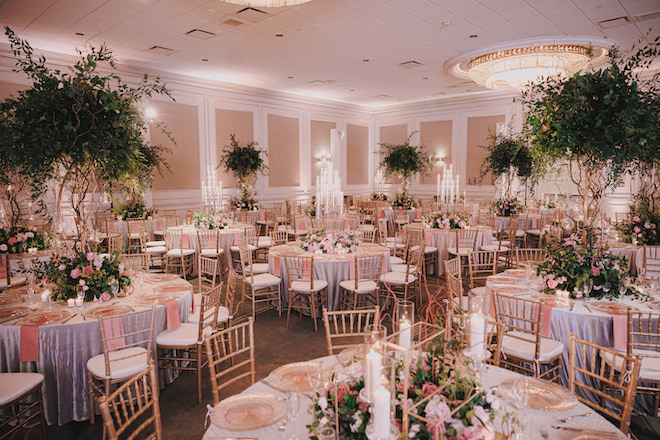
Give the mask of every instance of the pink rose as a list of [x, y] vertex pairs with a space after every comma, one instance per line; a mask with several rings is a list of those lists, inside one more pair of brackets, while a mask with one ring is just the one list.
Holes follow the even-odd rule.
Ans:
[[64, 271], [66, 268], [67, 267], [63, 264], [60, 264], [58, 267], [58, 268], [60, 271]]
[[600, 269], [596, 267], [592, 267], [592, 269], [591, 269], [594, 276], [599, 276], [601, 274], [601, 270]]
[[434, 392], [438, 389], [438, 386], [434, 384], [428, 382], [423, 384], [422, 389], [424, 396], [428, 396], [428, 395], [433, 393]]
[[106, 292], [103, 292], [100, 297], [100, 300], [105, 302], [111, 299], [111, 297], [110, 293]]
[[83, 272], [83, 276], [87, 276], [91, 275], [94, 271], [94, 268], [90, 265], [83, 267], [82, 274]]
[[5, 252], [9, 249], [8, 248], [7, 244], [0, 244], [0, 251]]
[[17, 244], [17, 239], [15, 237], [11, 237], [8, 239], [8, 243], [10, 246], [15, 244], [16, 242]]
[[636, 233], [640, 233], [641, 232], [641, 228], [639, 226], [635, 226], [634, 228], [634, 232]]
[[553, 279], [551, 279], [547, 281], [548, 288], [552, 289], [556, 289], [559, 283], [555, 280]]
[[77, 279], [80, 275], [80, 270], [77, 268], [76, 268], [71, 271], [70, 275], [73, 279]]
[[641, 220], [639, 216], [635, 215], [632, 220], [635, 222], [640, 222]]
[[86, 255], [87, 260], [89, 261], [93, 261], [95, 257], [95, 253], [93, 252], [88, 252]]

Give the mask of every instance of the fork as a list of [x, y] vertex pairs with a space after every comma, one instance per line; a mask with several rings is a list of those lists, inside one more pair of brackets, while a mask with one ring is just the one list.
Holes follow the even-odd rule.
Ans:
[[591, 412], [587, 412], [587, 413], [570, 416], [567, 417], [563, 419], [559, 419], [561, 423], [565, 423], [573, 419], [578, 418], [590, 416]]
[[549, 439], [550, 437], [547, 428], [544, 426], [543, 425], [540, 429], [540, 432], [541, 436], [545, 439]]

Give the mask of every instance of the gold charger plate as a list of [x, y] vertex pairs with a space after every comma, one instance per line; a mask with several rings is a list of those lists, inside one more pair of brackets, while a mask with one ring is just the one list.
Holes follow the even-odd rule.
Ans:
[[221, 429], [225, 429], [231, 431], [247, 431], [259, 429], [275, 424], [283, 418], [287, 412], [288, 408], [286, 400], [267, 394], [249, 394], [247, 395], [236, 395], [223, 400], [212, 408], [210, 418], [212, 423]]
[[94, 319], [98, 319], [100, 317], [105, 317], [119, 315], [127, 313], [133, 310], [129, 306], [125, 305], [108, 305], [96, 307], [90, 310], [85, 313], [85, 317]]
[[348, 366], [349, 362], [357, 361], [361, 361], [364, 355], [365, 349], [365, 344], [357, 344], [347, 348], [338, 353], [337, 357], [342, 366]]
[[0, 321], [6, 321], [24, 316], [33, 311], [27, 307], [21, 307], [7, 307], [0, 309]]
[[65, 310], [53, 310], [49, 311], [37, 312], [24, 317], [19, 320], [17, 324], [22, 325], [44, 325], [55, 324], [60, 322], [70, 317], [69, 311]]
[[517, 277], [501, 275], [488, 276], [487, 281], [496, 284], [512, 284], [519, 283], [521, 280]]
[[9, 295], [5, 293], [5, 294], [0, 295], [0, 307], [8, 306], [12, 306], [23, 302], [23, 298], [19, 296], [13, 295]]
[[545, 300], [545, 305], [553, 306], [565, 307], [569, 307], [574, 304], [574, 300], [568, 299], [570, 298], [559, 297], [555, 295], [543, 294], [537, 294], [530, 296], [534, 299]]
[[149, 277], [149, 281], [156, 283], [163, 282], [169, 282], [177, 280], [181, 279], [180, 278], [180, 276], [175, 274], [164, 274], [160, 275], [152, 275]]
[[525, 269], [507, 269], [503, 272], [507, 275], [519, 277], [523, 277], [526, 276], [527, 270]]
[[521, 378], [512, 379], [502, 382], [498, 387], [499, 391], [507, 400], [515, 402], [514, 389], [521, 381], [525, 383], [528, 395], [527, 407], [533, 409], [544, 411], [566, 411], [576, 407], [578, 403], [577, 397], [561, 385], [551, 382], [528, 377]]
[[134, 303], [138, 305], [148, 306], [157, 305], [165, 305], [169, 301], [176, 298], [171, 295], [148, 295], [134, 299]]
[[495, 290], [500, 293], [511, 294], [515, 294], [526, 293], [530, 291], [530, 288], [526, 286], [512, 285], [501, 285], [503, 286], [498, 286]]
[[[628, 306], [623, 304], [601, 301], [595, 302], [589, 302], [588, 304], [590, 309], [605, 313], [612, 314], [622, 315], [627, 314], [627, 310]], [[631, 306], [632, 309], [637, 310], [637, 307]]]
[[660, 310], [660, 300], [655, 300], [653, 301], [647, 302], [646, 305], [650, 308], [656, 310]]
[[320, 365], [310, 362], [300, 362], [281, 366], [271, 372], [269, 376], [264, 380], [272, 387], [283, 392], [295, 392], [308, 393], [313, 391], [310, 381], [310, 374], [317, 373]]
[[576, 429], [560, 429], [555, 430], [552, 439], [555, 440], [598, 440], [619, 438], [617, 432], [612, 432], [582, 428]]
[[191, 286], [182, 284], [180, 285], [171, 285], [160, 287], [156, 287], [154, 290], [158, 292], [161, 292], [165, 294], [170, 293], [177, 293], [186, 292], [190, 291]]

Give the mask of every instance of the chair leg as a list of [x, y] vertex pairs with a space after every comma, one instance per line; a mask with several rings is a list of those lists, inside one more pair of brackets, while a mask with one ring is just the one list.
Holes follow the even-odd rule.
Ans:
[[201, 382], [202, 368], [202, 346], [198, 344], [196, 348], [197, 362], [196, 368], [197, 378], [198, 403], [202, 403], [202, 386]]

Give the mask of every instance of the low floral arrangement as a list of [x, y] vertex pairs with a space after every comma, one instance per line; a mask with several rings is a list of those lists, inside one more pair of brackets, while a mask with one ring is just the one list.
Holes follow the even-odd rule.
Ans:
[[112, 209], [113, 213], [118, 220], [127, 219], [148, 219], [156, 215], [157, 215], [157, 209], [147, 208], [144, 202], [139, 199], [130, 198], [116, 204]]
[[118, 284], [118, 292], [130, 285], [130, 278], [124, 273], [124, 264], [121, 260], [118, 253], [105, 257], [94, 252], [84, 253], [80, 252], [72, 258], [60, 255], [54, 256], [50, 261], [42, 263], [41, 267], [37, 270], [37, 276], [45, 284], [53, 284], [52, 298], [56, 301], [77, 297], [77, 286], [82, 286], [85, 293], [85, 301], [90, 301], [96, 298], [102, 301], [106, 301], [113, 297], [112, 286]]
[[310, 217], [316, 217], [316, 210], [315, 203], [313, 202], [307, 206], [305, 210], [305, 214]]
[[241, 210], [258, 210], [258, 201], [254, 197], [254, 195], [248, 187], [243, 187], [240, 196], [230, 198], [229, 204], [232, 209]]
[[559, 203], [558, 201], [551, 199], [543, 199], [538, 202], [538, 206], [542, 208], [550, 209], [554, 209], [558, 207]]
[[523, 206], [517, 198], [512, 197], [510, 198], [502, 198], [494, 200], [491, 204], [491, 210], [495, 215], [505, 217], [516, 215], [523, 210]]
[[[414, 416], [409, 416], [409, 426], [408, 439], [442, 439], [461, 440], [494, 439], [495, 433], [493, 422], [501, 406], [495, 390], [479, 391], [477, 382], [467, 368], [470, 361], [461, 362], [451, 355], [445, 356], [444, 350], [436, 347], [412, 363], [410, 371], [405, 372], [402, 361], [396, 365], [396, 424], [401, 432], [403, 413], [401, 407], [402, 399], [407, 399], [409, 408], [419, 403], [413, 413], [430, 421], [425, 422]], [[366, 439], [365, 430], [370, 418], [369, 405], [361, 399], [359, 393], [364, 386], [362, 362], [354, 362], [342, 372], [332, 377], [322, 390], [314, 395], [310, 410], [315, 417], [315, 421], [307, 427], [313, 439], [319, 440], [317, 432], [326, 425], [337, 429], [341, 439]], [[405, 374], [409, 376], [409, 388], [404, 390]]]
[[639, 245], [660, 245], [660, 235], [657, 230], [660, 223], [660, 212], [649, 207], [648, 201], [639, 200], [632, 208], [626, 219], [616, 226], [622, 241]]
[[463, 229], [469, 226], [469, 218], [464, 214], [457, 212], [452, 212], [450, 213], [435, 213], [425, 218], [425, 223], [428, 227], [436, 229]]
[[49, 235], [33, 227], [16, 227], [5, 229], [4, 225], [0, 227], [0, 252], [17, 253], [25, 252], [32, 248], [39, 250], [46, 249], [49, 245]]
[[[558, 290], [569, 292], [571, 298], [580, 298], [588, 296], [600, 299], [607, 296], [619, 298], [619, 282], [623, 279], [626, 283], [626, 290], [624, 294], [639, 297], [644, 296], [635, 286], [630, 284], [629, 279], [628, 262], [624, 256], [613, 255], [607, 247], [599, 245], [598, 238], [592, 229], [587, 228], [567, 238], [549, 238], [545, 249], [548, 256], [547, 260], [539, 265], [537, 271], [544, 277], [546, 293], [554, 293]], [[588, 293], [585, 284], [587, 279], [593, 279], [593, 289]]]
[[225, 214], [221, 212], [209, 210], [194, 215], [193, 219], [194, 221], [194, 226], [199, 229], [205, 230], [224, 229], [228, 227], [229, 221], [229, 217]]
[[373, 201], [389, 201], [389, 199], [390, 199], [388, 195], [384, 193], [374, 193], [376, 192], [372, 193], [370, 199]]
[[392, 204], [394, 208], [413, 209], [417, 206], [417, 201], [415, 195], [410, 195], [405, 192], [398, 191]]
[[337, 233], [327, 232], [323, 229], [311, 233], [302, 237], [300, 247], [304, 250], [310, 252], [329, 254], [342, 253], [353, 253], [357, 248], [359, 241], [356, 235], [352, 233]]

